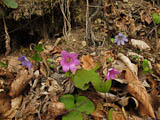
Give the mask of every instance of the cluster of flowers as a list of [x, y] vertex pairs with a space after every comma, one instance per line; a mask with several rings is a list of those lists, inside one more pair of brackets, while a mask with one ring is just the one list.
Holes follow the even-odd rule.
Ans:
[[[78, 65], [80, 65], [80, 60], [77, 59], [78, 55], [77, 53], [68, 53], [68, 52], [63, 50], [61, 53], [62, 55], [62, 61], [61, 59], [60, 63], [62, 67], [64, 72], [66, 72], [70, 70], [74, 73], [75, 73], [77, 68], [75, 67]], [[117, 43], [118, 47], [120, 45], [124, 45], [126, 41], [127, 43], [128, 41], [128, 40], [125, 35], [122, 35], [124, 34], [120, 32], [116, 37], [115, 35], [114, 43]], [[28, 68], [29, 69], [30, 69], [32, 65], [30, 61], [25, 57], [27, 56], [22, 56], [22, 55], [18, 58], [18, 62], [19, 61], [21, 62], [23, 66], [27, 66]], [[119, 73], [116, 69], [112, 68], [111, 67], [108, 71], [107, 76], [107, 80], [114, 79], [116, 74], [120, 74]]]
[[[77, 59], [78, 55], [77, 53], [68, 53], [68, 52], [63, 50], [61, 53], [62, 57], [62, 61], [61, 59], [60, 63], [64, 72], [68, 72], [70, 70], [74, 73], [75, 73], [77, 69], [76, 66], [80, 65], [80, 60]], [[19, 61], [21, 62], [23, 66], [27, 66], [28, 68], [29, 69], [30, 69], [32, 65], [30, 61], [25, 57], [27, 56], [22, 56], [22, 55], [18, 58], [18, 62]], [[111, 67], [108, 71], [107, 76], [107, 80], [114, 79], [116, 74], [120, 74], [119, 73], [116, 69], [112, 68]]]
[[[68, 53], [68, 52], [63, 50], [61, 53], [62, 55], [62, 60], [60, 61], [63, 71], [66, 72], [70, 70], [74, 73], [75, 73], [77, 68], [75, 67], [78, 65], [80, 65], [80, 60], [77, 59], [78, 55], [77, 53]], [[119, 73], [116, 69], [112, 68], [111, 67], [108, 71], [107, 76], [107, 80], [114, 79], [116, 74], [120, 74]]]

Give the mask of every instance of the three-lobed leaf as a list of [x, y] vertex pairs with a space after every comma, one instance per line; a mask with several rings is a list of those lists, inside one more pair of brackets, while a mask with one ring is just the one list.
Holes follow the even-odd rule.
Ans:
[[13, 0], [2, 0], [3, 3], [9, 8], [18, 8], [18, 4]]
[[94, 105], [89, 99], [84, 96], [75, 96], [76, 104], [76, 110], [84, 113], [89, 114], [95, 110], [95, 106]]
[[75, 97], [70, 94], [65, 94], [67, 95], [64, 95], [60, 97], [60, 101], [64, 103], [67, 110], [70, 110], [70, 112], [62, 117], [62, 120], [83, 120], [82, 113], [89, 114], [95, 110], [95, 107], [93, 103], [89, 99], [84, 96], [80, 96], [76, 95]]
[[76, 111], [72, 111], [62, 117], [62, 120], [83, 120], [83, 118], [82, 113]]
[[64, 103], [66, 108], [66, 109], [71, 110], [75, 107], [74, 100], [74, 96], [70, 95], [71, 94], [67, 94], [65, 95], [64, 95], [60, 97], [60, 101]]
[[97, 90], [96, 91], [107, 93], [105, 92], [108, 92], [111, 86], [111, 81], [107, 81], [103, 82], [102, 81], [98, 73], [96, 72], [95, 71], [100, 67], [97, 67], [89, 71], [87, 70], [82, 69], [77, 71], [75, 75], [74, 77], [73, 75], [73, 79], [74, 85], [78, 88], [79, 88], [83, 90], [87, 90], [89, 87], [89, 83], [92, 83], [93, 87]]

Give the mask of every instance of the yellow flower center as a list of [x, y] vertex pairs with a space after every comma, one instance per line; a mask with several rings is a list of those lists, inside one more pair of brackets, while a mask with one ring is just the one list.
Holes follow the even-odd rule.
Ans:
[[123, 39], [123, 36], [118, 36], [118, 39], [121, 40]]
[[68, 63], [72, 60], [69, 58], [66, 59], [67, 63]]

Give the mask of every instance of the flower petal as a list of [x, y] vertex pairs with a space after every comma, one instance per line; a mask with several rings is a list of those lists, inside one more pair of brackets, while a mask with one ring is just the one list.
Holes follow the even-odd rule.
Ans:
[[18, 61], [22, 61], [21, 62], [25, 60], [25, 56], [23, 56], [21, 55], [18, 59]]
[[65, 65], [63, 65], [62, 68], [64, 72], [70, 71], [69, 70], [69, 66]]
[[67, 51], [63, 50], [61, 53], [62, 57], [66, 57], [70, 55]]
[[128, 39], [126, 38], [122, 40], [126, 41], [124, 42], [128, 42]]
[[123, 36], [123, 33], [121, 32], [119, 32], [118, 36]]
[[119, 74], [119, 71], [118, 71], [114, 69], [113, 72], [113, 74]]
[[118, 39], [117, 35], [116, 37], [115, 35], [114, 43], [117, 43]]
[[76, 60], [78, 59], [74, 60], [74, 64], [76, 65], [80, 65], [80, 60]]
[[70, 56], [71, 58], [76, 59], [78, 56], [78, 54], [76, 53], [71, 53]]
[[120, 41], [123, 46], [125, 44], [124, 41], [124, 40], [122, 40]]
[[110, 77], [113, 79], [115, 79], [115, 74], [111, 74]]
[[107, 75], [107, 80], [110, 80], [110, 72], [108, 72]]
[[120, 39], [117, 43], [118, 47], [121, 43]]
[[75, 72], [77, 68], [76, 68], [75, 64], [71, 64], [70, 66], [70, 70], [75, 73]]
[[62, 58], [60, 62], [61, 66], [66, 65], [67, 65], [66, 58]]

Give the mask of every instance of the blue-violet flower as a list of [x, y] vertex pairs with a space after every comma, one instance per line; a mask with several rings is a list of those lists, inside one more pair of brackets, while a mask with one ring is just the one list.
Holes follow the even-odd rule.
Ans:
[[116, 74], [119, 74], [119, 71], [113, 68], [110, 68], [108, 71], [107, 76], [107, 80], [114, 79]]
[[18, 58], [18, 62], [19, 60], [21, 62], [23, 66], [27, 66], [28, 68], [29, 69], [30, 69], [32, 65], [30, 61], [25, 57], [27, 56], [22, 56], [22, 55]]
[[67, 51], [63, 50], [61, 53], [62, 57], [62, 61], [61, 59], [60, 63], [62, 67], [64, 72], [66, 72], [70, 70], [74, 73], [75, 73], [77, 68], [75, 67], [80, 64], [80, 60], [77, 59], [78, 55], [77, 53], [68, 53]]
[[128, 41], [128, 40], [125, 35], [122, 35], [124, 34], [120, 32], [117, 36], [115, 36], [114, 44], [115, 43], [117, 43], [118, 47], [120, 45], [124, 45], [126, 41], [127, 43]]

